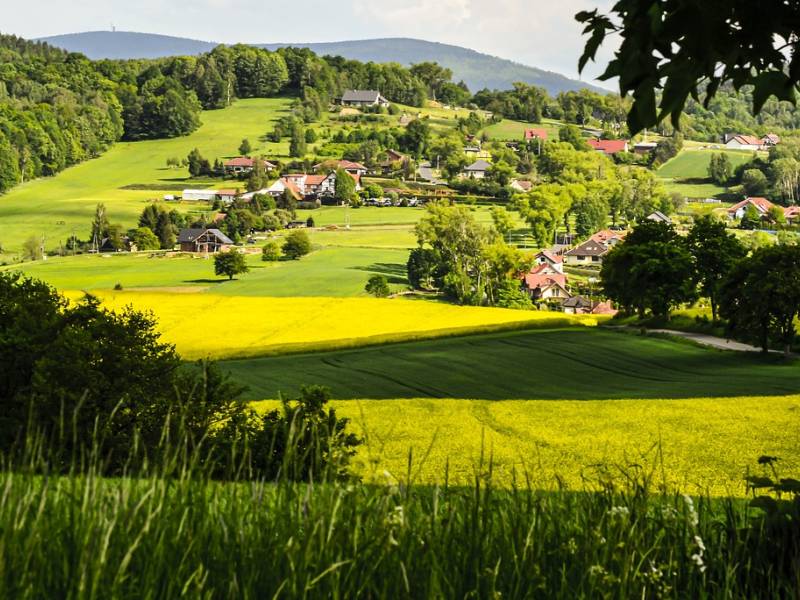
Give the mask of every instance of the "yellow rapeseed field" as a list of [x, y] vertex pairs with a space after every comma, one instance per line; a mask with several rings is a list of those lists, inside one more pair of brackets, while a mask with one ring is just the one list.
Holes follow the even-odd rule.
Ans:
[[[494, 479], [503, 485], [511, 485], [514, 470], [524, 483], [525, 472], [534, 486], [548, 488], [556, 485], [557, 478], [574, 490], [596, 482], [601, 474], [607, 472], [620, 481], [626, 469], [628, 473], [640, 468], [654, 472], [656, 484], [665, 481], [670, 489], [724, 496], [744, 496], [743, 478], [748, 468], [757, 469], [756, 461], [763, 453], [781, 457], [780, 468], [786, 476], [800, 476], [800, 396], [789, 397], [662, 400], [568, 401], [395, 400], [331, 402], [340, 415], [350, 417], [354, 428], [367, 436], [370, 443], [359, 451], [358, 470], [367, 480], [406, 480], [409, 450], [413, 450], [412, 476], [421, 483], [442, 483], [447, 468], [451, 483], [469, 484], [479, 464], [482, 446], [486, 457], [492, 456]], [[260, 410], [277, 405], [273, 401], [256, 403]]]
[[559, 313], [458, 306], [430, 301], [395, 299], [307, 297], [292, 298], [229, 296], [205, 294], [150, 292], [98, 293], [104, 305], [116, 310], [131, 305], [138, 309], [152, 311], [158, 319], [164, 341], [174, 344], [185, 359], [249, 357], [295, 350], [310, 350], [355, 346], [367, 343], [427, 338], [465, 331], [486, 331], [506, 327], [559, 327], [571, 325], [596, 325], [599, 317], [566, 315]]

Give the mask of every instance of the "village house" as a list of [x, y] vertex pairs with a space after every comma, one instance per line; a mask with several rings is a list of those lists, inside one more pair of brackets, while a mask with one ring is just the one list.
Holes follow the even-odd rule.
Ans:
[[656, 210], [647, 216], [646, 219], [647, 220], [669, 224], [673, 223], [672, 222], [671, 218], [660, 211]]
[[749, 197], [727, 209], [727, 214], [730, 219], [741, 219], [749, 206], [753, 206], [756, 210], [761, 218], [765, 217], [774, 204], [765, 198], [761, 197]]
[[562, 310], [567, 314], [585, 314], [608, 315], [613, 315], [618, 312], [613, 307], [609, 301], [596, 302], [583, 296], [575, 296], [565, 301], [562, 305]]
[[735, 134], [726, 134], [724, 141], [725, 147], [730, 149], [749, 150], [757, 151], [763, 149], [764, 145], [762, 139], [754, 136]]
[[602, 265], [603, 258], [613, 246], [623, 240], [625, 236], [625, 232], [619, 232], [607, 229], [597, 232], [587, 240], [581, 244], [565, 252], [563, 256], [564, 264], [569, 265], [588, 266], [593, 265], [598, 267]]
[[524, 141], [529, 142], [536, 140], [545, 141], [547, 140], [548, 135], [546, 130], [541, 128], [529, 128], [524, 130]]
[[388, 107], [390, 103], [387, 99], [382, 96], [379, 91], [371, 90], [346, 90], [341, 99], [341, 104], [345, 106], [360, 107], [364, 107], [379, 106]]
[[535, 257], [536, 262], [539, 266], [545, 264], [558, 273], [563, 273], [563, 257], [548, 250], [541, 250]]
[[762, 144], [766, 149], [772, 146], [776, 146], [781, 142], [780, 137], [776, 134], [769, 133], [765, 135], [762, 139]]
[[226, 250], [235, 243], [218, 229], [212, 228], [191, 228], [179, 230], [178, 243], [182, 252], [201, 253], [214, 253]]
[[531, 181], [527, 180], [513, 179], [509, 185], [510, 188], [515, 191], [521, 193], [525, 193], [531, 190], [533, 185]]
[[[223, 165], [224, 170], [227, 175], [233, 175], [248, 174], [252, 172], [257, 160], [249, 157], [236, 157], [225, 162]], [[276, 165], [267, 161], [264, 161], [264, 165], [267, 172], [269, 172], [275, 169]]]
[[217, 191], [216, 199], [218, 199], [225, 204], [232, 204], [240, 194], [240, 189], [221, 189]]
[[658, 144], [654, 142], [636, 142], [634, 146], [633, 150], [635, 154], [642, 155], [646, 155], [651, 153], [657, 148]]
[[408, 163], [409, 159], [407, 156], [395, 150], [390, 149], [385, 152], [386, 158], [379, 165], [384, 175], [387, 174], [397, 169], [402, 168]]
[[481, 179], [485, 178], [487, 173], [492, 166], [488, 161], [481, 159], [474, 162], [463, 169], [461, 176], [463, 178]]
[[523, 289], [526, 291], [533, 301], [563, 301], [571, 297], [567, 287], [567, 276], [562, 272], [557, 271], [548, 264], [538, 264], [533, 267], [530, 272], [524, 275], [523, 280]]
[[[312, 198], [332, 197], [335, 192], [336, 170], [326, 174], [317, 174], [313, 175], [303, 174], [290, 174], [283, 176], [266, 189], [266, 193], [276, 197], [281, 196], [287, 188], [297, 200]], [[356, 192], [361, 190], [361, 179], [359, 175], [349, 173], [347, 174], [354, 179]]]
[[589, 139], [587, 142], [589, 146], [595, 150], [610, 156], [622, 152], [628, 152], [629, 149], [628, 140], [611, 140]]

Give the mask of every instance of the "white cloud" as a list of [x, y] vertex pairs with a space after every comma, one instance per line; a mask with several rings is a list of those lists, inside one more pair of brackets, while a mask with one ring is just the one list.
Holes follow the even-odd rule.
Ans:
[[393, 0], [354, 0], [353, 5], [354, 12], [362, 21], [371, 22], [377, 22], [394, 30], [398, 29], [412, 32], [417, 28], [424, 30], [451, 28], [468, 20], [472, 15], [472, 0], [411, 0], [404, 2], [397, 2]]

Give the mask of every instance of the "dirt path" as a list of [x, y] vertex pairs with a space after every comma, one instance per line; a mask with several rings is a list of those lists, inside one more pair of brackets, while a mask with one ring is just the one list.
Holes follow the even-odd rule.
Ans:
[[[671, 335], [693, 341], [697, 343], [719, 349], [743, 352], [761, 352], [761, 348], [747, 344], [723, 338], [705, 334], [688, 332], [666, 329], [648, 329], [648, 333], [659, 333]], [[776, 350], [770, 350], [771, 353], [782, 353], [782, 351]]]

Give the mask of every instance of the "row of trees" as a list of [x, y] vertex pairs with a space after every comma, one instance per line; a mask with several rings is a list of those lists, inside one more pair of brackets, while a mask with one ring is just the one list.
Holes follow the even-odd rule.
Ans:
[[653, 222], [642, 222], [605, 257], [600, 275], [604, 294], [628, 312], [636, 312], [641, 319], [649, 312], [656, 318], [665, 319], [674, 307], [693, 302], [701, 295], [707, 298], [711, 307], [713, 319], [724, 318], [731, 333], [742, 339], [756, 343], [766, 351], [772, 340], [778, 341], [788, 354], [796, 338], [795, 321], [800, 315], [800, 247], [793, 245], [777, 245], [756, 249], [750, 254], [737, 238], [728, 232], [724, 224], [709, 216], [698, 218], [686, 238], [679, 236], [671, 225]]

